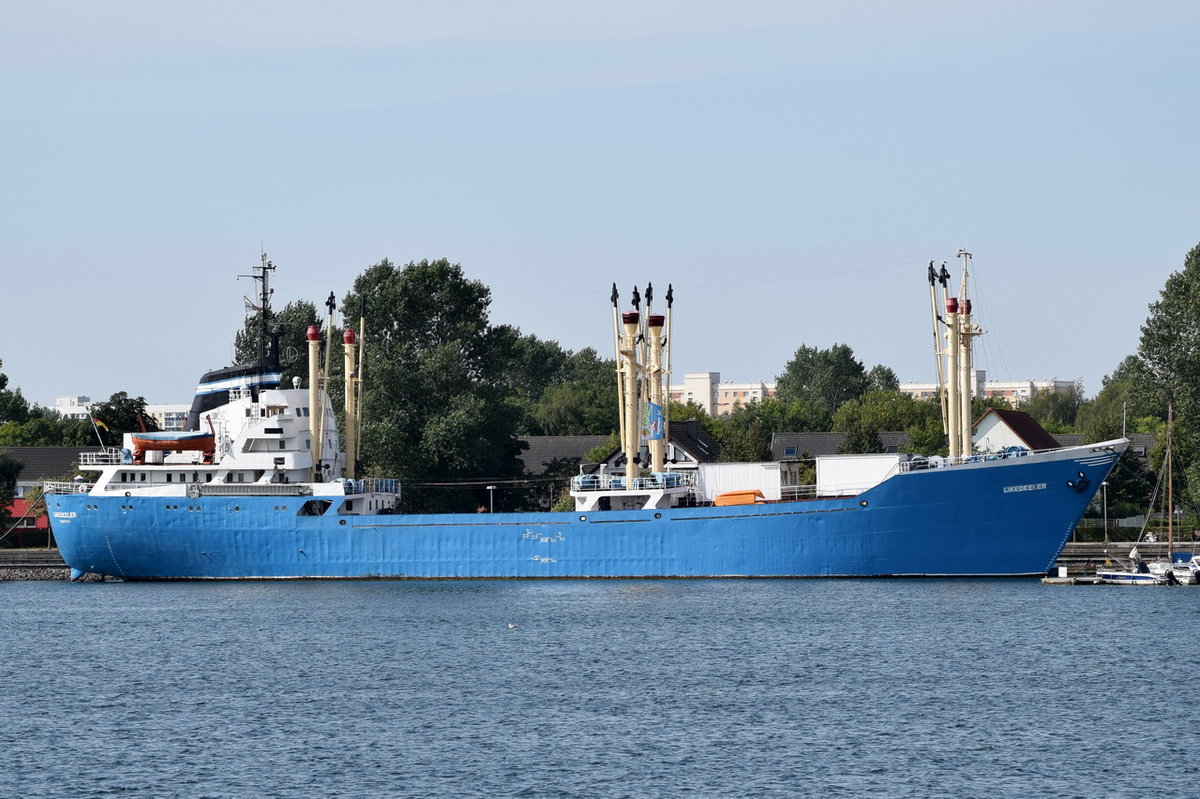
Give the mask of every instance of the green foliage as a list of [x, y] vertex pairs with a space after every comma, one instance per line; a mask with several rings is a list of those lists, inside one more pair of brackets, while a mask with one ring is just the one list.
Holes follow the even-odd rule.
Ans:
[[776, 398], [785, 403], [802, 401], [811, 415], [812, 422], [820, 429], [827, 429], [836, 410], [846, 401], [857, 398], [867, 391], [871, 384], [861, 361], [856, 359], [851, 348], [844, 344], [838, 344], [825, 351], [801, 344], [777, 381]]
[[771, 442], [772, 432], [761, 407], [761, 403], [756, 400], [747, 405], [735, 407], [730, 413], [716, 420], [717, 437], [721, 444], [721, 453], [720, 460], [724, 462], [759, 462], [772, 460]]
[[899, 379], [893, 370], [889, 367], [882, 365], [877, 365], [867, 372], [868, 391], [897, 391], [899, 388]]
[[525, 428], [530, 435], [602, 435], [620, 427], [615, 390], [610, 387], [585, 382], [571, 382], [547, 387], [531, 412], [531, 418]]
[[[22, 424], [29, 419], [30, 411], [30, 406], [21, 393], [19, 388], [12, 390], [8, 389], [8, 377], [0, 371], [0, 424], [10, 423]], [[4, 364], [0, 360], [0, 368]]]
[[621, 448], [619, 432], [613, 432], [609, 436], [607, 440], [600, 445], [589, 450], [585, 456], [585, 462], [590, 463], [601, 463], [612, 454]]
[[[298, 301], [287, 304], [280, 312], [268, 310], [268, 326], [279, 333], [280, 361], [283, 385], [290, 386], [294, 377], [300, 377], [302, 381], [307, 381], [307, 330], [310, 325], [320, 325], [322, 329], [322, 341], [326, 340], [324, 326], [313, 303], [306, 301]], [[236, 334], [234, 343], [236, 363], [253, 363], [259, 359], [260, 321], [258, 313], [246, 317], [243, 329]], [[341, 338], [339, 330], [334, 341], [340, 346]], [[341, 359], [339, 346], [336, 358], [340, 366]]]
[[[619, 419], [615, 381], [615, 362], [611, 359], [600, 359], [594, 349], [586, 348], [577, 353], [568, 353], [558, 349], [559, 358], [540, 342], [546, 350], [544, 358], [524, 358], [510, 364], [508, 372], [510, 385], [516, 390], [519, 402], [528, 408], [523, 426], [524, 432], [531, 435], [605, 435], [619, 428]], [[543, 362], [550, 367], [543, 373]]]
[[867, 423], [860, 420], [851, 426], [838, 450], [838, 454], [880, 453], [885, 450], [878, 430], [872, 427]]
[[1083, 389], [1081, 381], [1076, 381], [1069, 392], [1051, 390], [1037, 391], [1027, 400], [1020, 405], [1020, 409], [1032, 416], [1045, 429], [1051, 433], [1063, 433], [1074, 432], [1076, 419], [1084, 403]]
[[947, 437], [938, 411], [938, 416], [930, 416], [906, 429], [909, 436], [909, 450], [914, 453], [930, 456], [935, 455], [946, 455], [948, 451]]
[[1151, 304], [1148, 318], [1142, 328], [1138, 354], [1140, 364], [1129, 368], [1139, 379], [1128, 387], [1140, 410], [1151, 410], [1160, 419], [1166, 418], [1168, 408], [1173, 408], [1175, 421], [1173, 433], [1176, 460], [1180, 465], [1180, 477], [1175, 486], [1177, 500], [1190, 511], [1200, 510], [1200, 311], [1200, 244], [1187, 254], [1182, 270], [1169, 276], [1157, 302]]
[[1128, 449], [1117, 461], [1107, 480], [1108, 514], [1110, 518], [1117, 518], [1142, 515], [1148, 513], [1156, 478], [1143, 458]]
[[1093, 442], [1109, 440], [1119, 437], [1125, 432], [1145, 432], [1138, 427], [1152, 426], [1158, 422], [1139, 402], [1135, 388], [1142, 379], [1143, 364], [1136, 356], [1127, 356], [1114, 372], [1103, 379], [1101, 391], [1092, 400], [1081, 405], [1075, 420], [1076, 430], [1084, 436], [1084, 441]]
[[681, 414], [672, 418], [697, 418], [703, 428], [721, 443], [721, 460], [728, 462], [758, 462], [772, 460], [771, 442], [773, 434], [781, 432], [798, 432], [813, 429], [807, 406], [801, 401], [784, 402], [775, 397], [762, 400], [755, 400], [746, 405], [735, 407], [729, 414], [716, 418], [709, 417], [693, 404], [689, 404], [687, 412], [672, 410]]
[[0, 425], [0, 446], [83, 446], [96, 443], [96, 438], [90, 423], [71, 419], [61, 419], [56, 416], [31, 418], [23, 424], [8, 422]]
[[698, 420], [700, 428], [717, 438], [718, 421], [709, 416], [707, 412], [692, 399], [682, 403], [671, 399], [668, 403], [669, 420], [676, 421]]
[[945, 445], [945, 435], [942, 427], [940, 406], [937, 400], [917, 399], [896, 390], [868, 391], [859, 398], [846, 401], [834, 415], [833, 430], [847, 432], [848, 436], [843, 445], [843, 452], [882, 452], [882, 443], [877, 435], [884, 431], [908, 431], [911, 451], [928, 455], [941, 453]]
[[[365, 300], [368, 328], [362, 459], [367, 473], [400, 476], [405, 482], [404, 506], [426, 510], [471, 510], [488, 502], [483, 482], [520, 477], [518, 433], [523, 413], [506, 378], [515, 339], [511, 330], [492, 328], [487, 321], [491, 294], [484, 284], [466, 278], [460, 266], [444, 260], [414, 262], [402, 268], [386, 260], [367, 269], [355, 282], [342, 307], [359, 308], [359, 297]], [[467, 477], [478, 478], [468, 489], [446, 487]]]
[[125, 391], [115, 393], [107, 400], [93, 405], [91, 411], [92, 417], [105, 425], [109, 429], [99, 428], [101, 438], [106, 446], [119, 446], [122, 440], [122, 432], [136, 432], [142, 430], [153, 431], [159, 429], [155, 419], [146, 412], [146, 400], [140, 396], [131, 398]]

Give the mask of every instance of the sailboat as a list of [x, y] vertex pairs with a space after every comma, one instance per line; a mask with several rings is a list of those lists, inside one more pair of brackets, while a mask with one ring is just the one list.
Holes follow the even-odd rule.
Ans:
[[[1191, 554], [1174, 552], [1173, 456], [1172, 428], [1173, 424], [1173, 409], [1169, 408], [1163, 473], [1167, 483], [1165, 510], [1167, 521], [1167, 548], [1166, 555], [1149, 562], [1143, 561], [1136, 545], [1130, 551], [1127, 563], [1112, 562], [1112, 558], [1106, 550], [1106, 566], [1097, 569], [1097, 577], [1107, 584], [1167, 585], [1194, 585], [1200, 582], [1200, 565]], [[1154, 505], [1162, 478], [1160, 473], [1160, 480], [1153, 493], [1151, 500], [1151, 510]], [[1137, 541], [1147, 540], [1145, 523]]]

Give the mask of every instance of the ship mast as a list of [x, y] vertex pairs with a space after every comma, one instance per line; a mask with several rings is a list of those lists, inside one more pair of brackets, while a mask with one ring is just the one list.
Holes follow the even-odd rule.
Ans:
[[[646, 287], [646, 313], [640, 311], [641, 298], [635, 286], [632, 295], [633, 311], [619, 312], [619, 297], [614, 284], [613, 295], [614, 337], [617, 356], [617, 366], [621, 448], [624, 454], [627, 487], [631, 488], [639, 475], [639, 465], [649, 465], [654, 472], [663, 472], [666, 459], [666, 408], [669, 397], [667, 384], [670, 366], [670, 316], [673, 303], [673, 288], [669, 285], [667, 293], [667, 315], [652, 313], [653, 286]], [[639, 454], [643, 440], [648, 444], [649, 456], [647, 464], [642, 464]]]
[[934, 261], [930, 260], [928, 267], [928, 277], [931, 307], [932, 327], [939, 402], [943, 429], [943, 433], [948, 433], [946, 397], [945, 392], [941, 389], [944, 385], [944, 374], [942, 357], [943, 353], [940, 343], [941, 338], [939, 324], [942, 320], [938, 312], [938, 303], [936, 286], [940, 281], [944, 296], [946, 283], [949, 277], [943, 261], [940, 273], [934, 268]]
[[[269, 288], [269, 274], [276, 268], [263, 251], [260, 255], [261, 264], [251, 269], [256, 274], [248, 275], [239, 275], [239, 277], [248, 277], [258, 282], [259, 286], [257, 310], [259, 319], [258, 363], [265, 364], [267, 360], [267, 342], [272, 340], [270, 332], [270, 300], [274, 290]], [[272, 351], [272, 359], [277, 359], [278, 353]], [[248, 310], [252, 307], [247, 302]]]
[[962, 273], [959, 300], [958, 328], [960, 353], [959, 358], [959, 400], [961, 404], [960, 417], [961, 431], [961, 456], [970, 456], [973, 451], [973, 417], [972, 413], [973, 339], [982, 333], [972, 322], [971, 317], [972, 306], [968, 294], [969, 269], [972, 255], [964, 249], [960, 249], [956, 255], [962, 260]]
[[[934, 318], [935, 351], [938, 361], [938, 381], [940, 389], [944, 430], [947, 434], [949, 456], [954, 459], [969, 456], [973, 450], [972, 440], [973, 426], [972, 410], [973, 340], [984, 332], [971, 320], [972, 305], [968, 295], [969, 268], [972, 255], [963, 248], [957, 254], [964, 264], [958, 296], [949, 296], [949, 275], [944, 262], [938, 272], [930, 261], [928, 273]], [[935, 283], [941, 283], [944, 317], [937, 316], [937, 301]], [[940, 340], [937, 324], [940, 320], [945, 326], [945, 349], [937, 347]], [[944, 354], [946, 360], [943, 372], [941, 358]]]

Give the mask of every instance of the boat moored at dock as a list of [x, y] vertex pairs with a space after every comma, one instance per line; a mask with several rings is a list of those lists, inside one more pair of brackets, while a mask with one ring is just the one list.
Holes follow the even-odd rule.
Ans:
[[[648, 291], [645, 312], [618, 312], [614, 286], [615, 341], [620, 372], [624, 473], [580, 474], [572, 483], [573, 511], [438, 514], [402, 512], [397, 480], [354, 475], [355, 455], [342, 451], [337, 419], [318, 375], [319, 330], [309, 330], [309, 386], [282, 387], [274, 350], [258, 363], [205, 376], [196, 392], [188, 437], [126, 435], [123, 446], [83, 454], [81, 468], [99, 473], [94, 482], [47, 483], [46, 505], [63, 558], [76, 576], [91, 573], [131, 579], [798, 577], [1038, 575], [1046, 572], [1128, 441], [1124, 439], [1040, 452], [968, 453], [940, 459], [896, 454], [887, 471], [852, 486], [834, 487], [818, 475], [817, 490], [776, 497], [751, 484], [713, 497], [704, 492], [703, 470], [681, 470], [668, 463], [664, 392], [669, 366], [670, 297], [666, 314], [651, 313]], [[347, 330], [345, 374], [354, 378], [362, 344]], [[347, 384], [345, 429], [355, 431], [357, 386]], [[267, 306], [265, 258], [262, 306]]]

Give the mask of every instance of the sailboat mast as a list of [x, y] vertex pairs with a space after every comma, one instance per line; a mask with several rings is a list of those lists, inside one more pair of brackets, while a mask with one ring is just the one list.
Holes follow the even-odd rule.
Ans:
[[1173, 520], [1174, 516], [1173, 493], [1173, 405], [1168, 405], [1167, 442], [1165, 462], [1167, 471], [1167, 555], [1169, 561], [1173, 562]]

